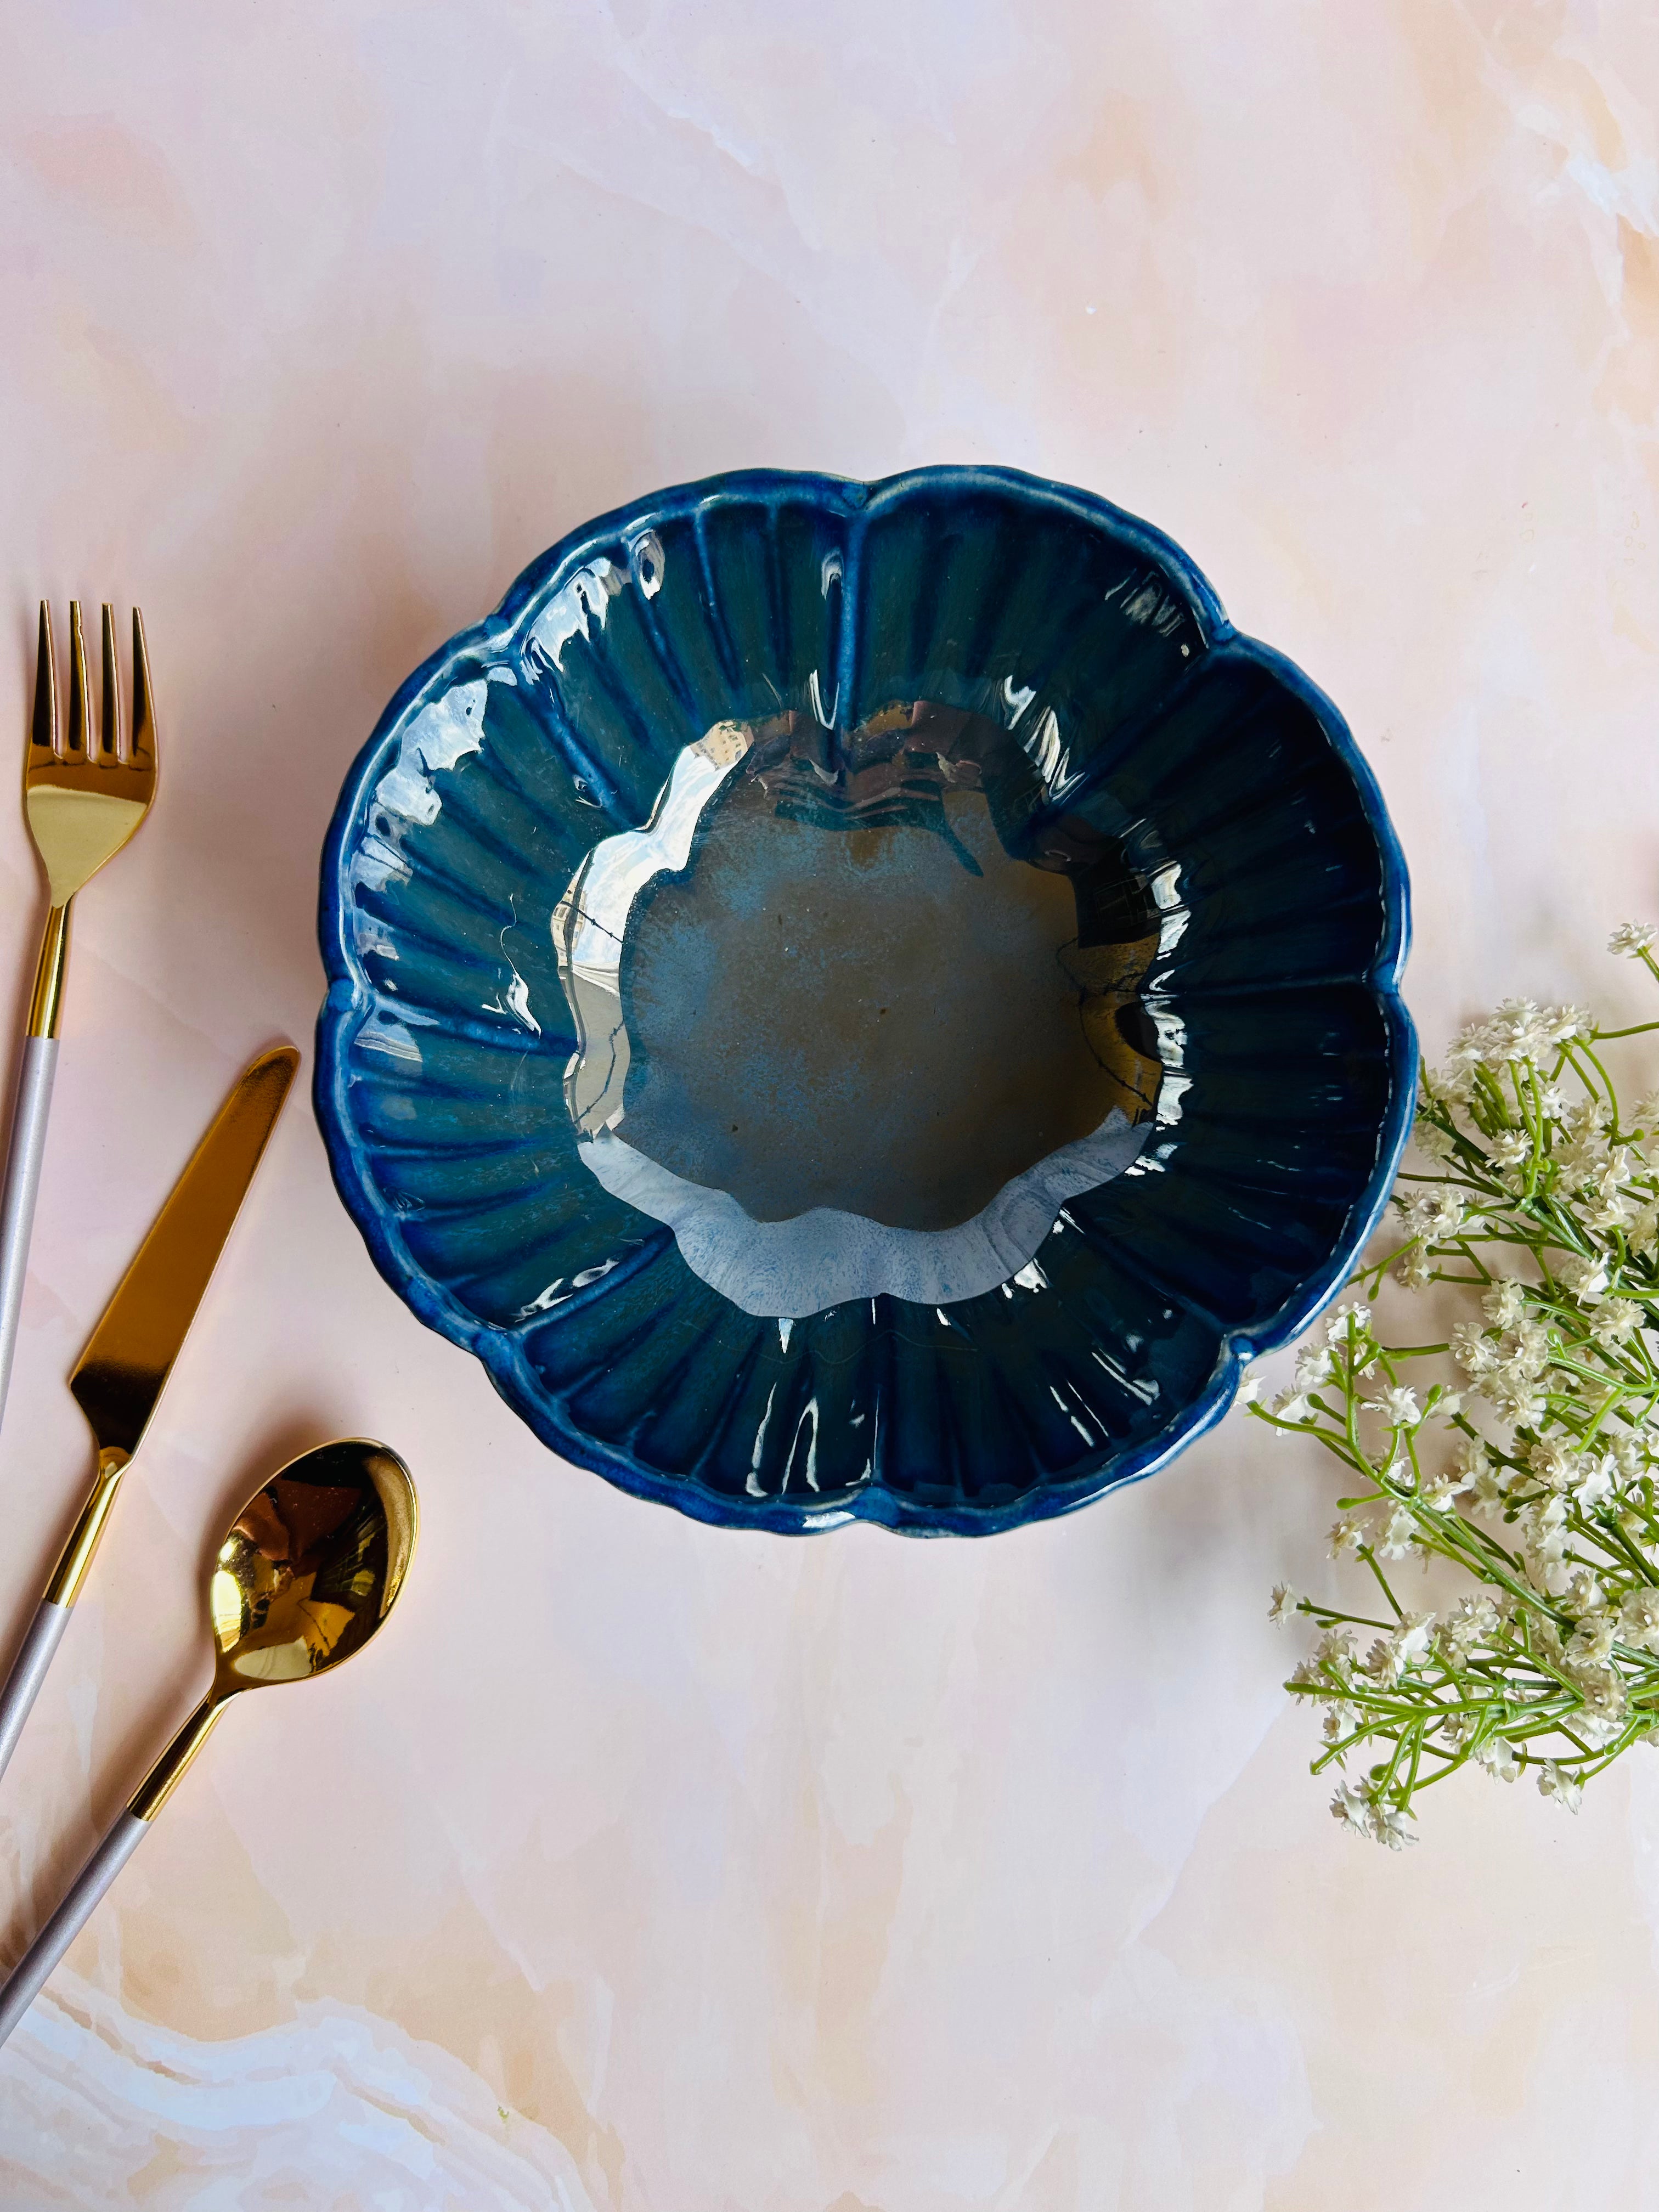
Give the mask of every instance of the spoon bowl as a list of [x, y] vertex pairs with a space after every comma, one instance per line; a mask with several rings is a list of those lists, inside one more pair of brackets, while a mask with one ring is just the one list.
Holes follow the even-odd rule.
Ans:
[[241, 1508], [219, 1549], [210, 1587], [210, 1609], [216, 1648], [215, 1677], [207, 1695], [154, 1767], [131, 1805], [134, 1816], [148, 1820], [158, 1812], [232, 1698], [247, 1690], [311, 1678], [342, 1663], [366, 1645], [386, 1620], [400, 1590], [414, 1547], [418, 1520], [414, 1486], [404, 1462], [381, 1443], [348, 1437], [313, 1449], [275, 1473]]
[[375, 1633], [398, 1594], [413, 1547], [417, 1512], [412, 1484], [402, 1461], [378, 1443], [350, 1438], [307, 1452], [272, 1477], [248, 1502], [233, 1524], [219, 1552], [210, 1588], [212, 1624], [218, 1652], [216, 1683], [224, 1692], [322, 1673], [352, 1656]]

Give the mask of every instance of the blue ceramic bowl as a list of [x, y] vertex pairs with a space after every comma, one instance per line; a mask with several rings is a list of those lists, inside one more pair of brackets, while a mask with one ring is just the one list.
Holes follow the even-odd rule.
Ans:
[[721, 1524], [803, 1532], [860, 1517], [911, 1532], [987, 1533], [1066, 1510], [1159, 1466], [1224, 1412], [1244, 1362], [1297, 1334], [1345, 1278], [1384, 1200], [1413, 1112], [1415, 1044], [1396, 989], [1407, 939], [1406, 872], [1375, 784], [1334, 706], [1285, 659], [1232, 631], [1208, 583], [1170, 541], [1091, 495], [1004, 471], [935, 468], [872, 485], [771, 471], [729, 476], [641, 501], [569, 536], [402, 686], [348, 777], [323, 854], [320, 933], [330, 984], [319, 1024], [316, 1107], [338, 1188], [382, 1273], [422, 1320], [481, 1358], [501, 1393], [547, 1444], [631, 1491]]

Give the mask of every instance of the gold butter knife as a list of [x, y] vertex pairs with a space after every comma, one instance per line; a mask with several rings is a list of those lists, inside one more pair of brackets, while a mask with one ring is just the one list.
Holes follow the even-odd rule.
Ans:
[[281, 1046], [262, 1054], [246, 1068], [204, 1135], [120, 1283], [70, 1379], [70, 1388], [89, 1422], [97, 1453], [97, 1472], [85, 1505], [62, 1553], [0, 1695], [0, 1775], [3, 1773], [88, 1574], [118, 1492], [182, 1345], [291, 1085], [301, 1057], [295, 1047]]

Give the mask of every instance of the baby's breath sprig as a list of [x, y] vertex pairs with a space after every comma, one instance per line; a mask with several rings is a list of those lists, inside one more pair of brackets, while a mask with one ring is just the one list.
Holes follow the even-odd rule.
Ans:
[[[1331, 1812], [1348, 1829], [1396, 1849], [1413, 1840], [1419, 1795], [1471, 1761], [1506, 1783], [1530, 1771], [1543, 1794], [1576, 1812], [1585, 1785], [1634, 1743], [1659, 1738], [1659, 1094], [1622, 1105], [1603, 1048], [1659, 1029], [1659, 1021], [1601, 1030], [1587, 1011], [1516, 1000], [1463, 1030], [1441, 1071], [1423, 1068], [1413, 1142], [1421, 1165], [1401, 1175], [1390, 1201], [1404, 1237], [1353, 1279], [1358, 1293], [1301, 1346], [1291, 1386], [1249, 1413], [1282, 1432], [1311, 1437], [1339, 1462], [1344, 1483], [1330, 1552], [1366, 1572], [1374, 1597], [1362, 1612], [1275, 1589], [1270, 1617], [1304, 1616], [1320, 1633], [1286, 1687], [1320, 1708], [1322, 1744], [1311, 1769], [1340, 1771]], [[1384, 1344], [1371, 1309], [1389, 1271], [1410, 1290], [1455, 1285], [1468, 1310], [1442, 1343]], [[1395, 1588], [1411, 1561], [1465, 1577], [1462, 1591], [1437, 1611], [1410, 1609]], [[1653, 925], [1624, 924], [1609, 942], [1659, 980]]]

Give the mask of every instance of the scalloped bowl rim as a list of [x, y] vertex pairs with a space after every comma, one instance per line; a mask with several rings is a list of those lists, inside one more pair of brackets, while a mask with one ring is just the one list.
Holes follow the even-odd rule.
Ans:
[[[908, 1534], [990, 1534], [1057, 1516], [1159, 1471], [1221, 1419], [1232, 1403], [1245, 1365], [1295, 1340], [1339, 1291], [1381, 1219], [1413, 1122], [1418, 1072], [1418, 1043], [1399, 986], [1410, 946], [1410, 889], [1404, 857], [1374, 775], [1334, 702], [1283, 653], [1234, 629], [1210, 581], [1171, 538], [1097, 495], [1011, 468], [945, 464], [869, 481], [770, 468], [731, 471], [648, 494], [581, 524], [524, 568], [492, 612], [448, 639], [398, 686], [348, 771], [328, 829], [321, 859], [318, 930], [328, 986], [319, 1018], [312, 1103], [334, 1182], [380, 1273], [421, 1321], [481, 1361], [499, 1394], [546, 1447], [627, 1492], [711, 1525], [806, 1535], [859, 1521]], [[1379, 856], [1387, 929], [1382, 951], [1358, 981], [1376, 994], [1387, 1027], [1389, 1097], [1379, 1127], [1378, 1161], [1352, 1211], [1356, 1227], [1278, 1311], [1254, 1327], [1228, 1328], [1190, 1297], [1182, 1302], [1215, 1327], [1222, 1349], [1206, 1388], [1188, 1402], [1176, 1427], [1073, 1482], [1044, 1486], [998, 1507], [923, 1506], [875, 1484], [846, 1502], [808, 1509], [787, 1499], [745, 1500], [742, 1510], [697, 1484], [649, 1472], [623, 1453], [559, 1419], [522, 1351], [528, 1324], [510, 1328], [483, 1320], [434, 1281], [406, 1252], [393, 1211], [368, 1176], [346, 1108], [346, 1056], [374, 998], [355, 972], [345, 936], [349, 908], [342, 866], [348, 838], [387, 746], [422, 695], [444, 688], [460, 662], [501, 648], [531, 601], [558, 590], [596, 551], [647, 524], [726, 500], [762, 497], [817, 503], [864, 516], [927, 489], [992, 489], [1093, 526], [1104, 526], [1165, 569], [1188, 595], [1207, 647], [1220, 644], [1259, 664], [1314, 713], [1352, 780]], [[580, 1297], [601, 1296], [629, 1268], [626, 1263]]]

